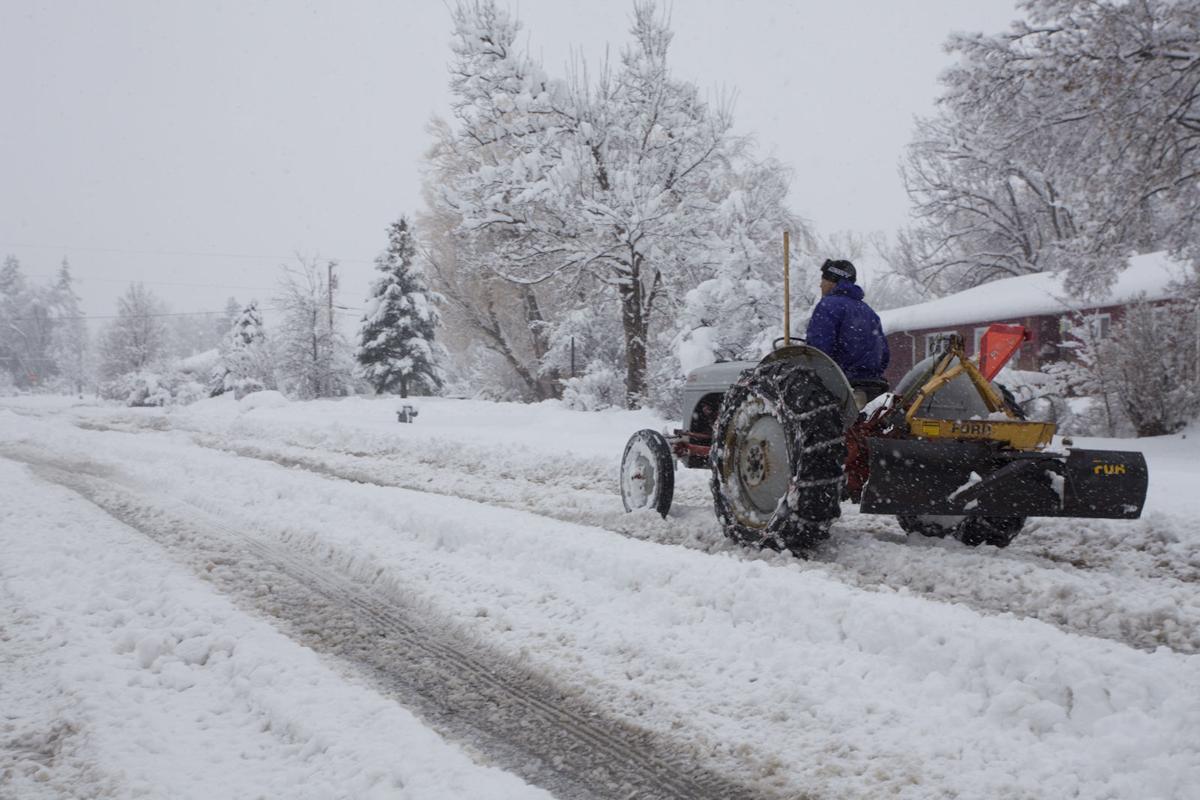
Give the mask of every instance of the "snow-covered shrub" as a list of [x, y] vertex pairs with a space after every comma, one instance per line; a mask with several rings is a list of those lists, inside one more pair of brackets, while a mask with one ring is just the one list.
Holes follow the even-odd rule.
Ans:
[[[594, 302], [568, 310], [556, 321], [550, 324], [547, 335], [548, 349], [541, 359], [540, 375], [544, 378], [570, 377], [573, 367], [577, 376], [596, 369], [597, 365], [604, 364], [619, 373], [624, 369], [625, 355], [620, 322], [604, 310], [609, 300], [597, 297]], [[601, 294], [607, 295], [612, 291], [602, 287]]]
[[568, 408], [585, 411], [594, 411], [624, 405], [624, 381], [623, 376], [606, 363], [592, 362], [582, 376], [563, 380], [563, 404]]
[[1074, 424], [1074, 413], [1064, 394], [1062, 383], [1058, 376], [1048, 371], [1044, 372], [1025, 371], [1005, 368], [996, 376], [996, 381], [1009, 391], [1027, 418], [1036, 421], [1056, 423], [1061, 433], [1081, 434], [1085, 431], [1067, 430]]
[[101, 397], [120, 402], [132, 407], [147, 407], [189, 404], [209, 396], [207, 387], [188, 373], [176, 369], [163, 373], [144, 370], [125, 374], [101, 384], [99, 388]]
[[[1099, 342], [1092, 342], [1085, 336], [1064, 341], [1064, 347], [1072, 353], [1071, 359], [1050, 363], [1043, 368], [1049, 379], [1043, 393], [1027, 406], [1023, 406], [1033, 419], [1056, 422], [1059, 434], [1089, 436], [1132, 436], [1132, 429], [1112, 391], [1107, 388], [1107, 366], [1099, 357]], [[1037, 413], [1040, 406], [1042, 413]]]
[[1182, 300], [1161, 305], [1139, 303], [1129, 307], [1123, 319], [1113, 327], [1113, 334], [1100, 343], [1100, 355], [1109, 364], [1106, 387], [1113, 393], [1139, 436], [1153, 436], [1177, 432], [1200, 415], [1200, 355], [1197, 351], [1200, 328], [1200, 309], [1194, 301]]
[[247, 395], [244, 399], [240, 399], [239, 410], [243, 412], [264, 408], [269, 409], [284, 407], [289, 404], [287, 398], [279, 392], [274, 390], [262, 390]]
[[[1097, 328], [1082, 317], [1063, 346], [1072, 351], [1073, 359], [1046, 366], [1054, 389], [1050, 392], [1066, 409], [1066, 425], [1060, 422], [1061, 432], [1111, 436], [1122, 435], [1150, 436], [1178, 432], [1200, 416], [1200, 306], [1195, 277], [1176, 286], [1176, 300], [1166, 303], [1137, 302], [1127, 307], [1124, 317], [1102, 338]], [[1089, 402], [1076, 402], [1085, 397]]]
[[[160, 386], [160, 375], [146, 371], [138, 371], [124, 374], [100, 384], [100, 395], [105, 399], [118, 401], [132, 407], [153, 406], [163, 405], [164, 394]], [[164, 395], [169, 398], [169, 392]]]
[[463, 352], [445, 362], [445, 383], [442, 391], [445, 396], [505, 402], [526, 402], [530, 399], [528, 393], [529, 385], [500, 354], [478, 343], [473, 343]]

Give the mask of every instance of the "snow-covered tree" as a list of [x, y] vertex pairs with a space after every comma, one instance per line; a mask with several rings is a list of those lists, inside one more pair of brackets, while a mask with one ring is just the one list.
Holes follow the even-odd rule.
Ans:
[[568, 81], [551, 81], [536, 64], [513, 49], [519, 25], [491, 2], [479, 0], [456, 8], [452, 90], [458, 127], [455, 153], [462, 166], [454, 180], [444, 183], [440, 202], [460, 214], [463, 233], [491, 235], [491, 269], [514, 285], [538, 286], [559, 284], [598, 298], [611, 297], [611, 312], [620, 324], [627, 404], [634, 407], [646, 401], [651, 348], [663, 338], [652, 330], [652, 321], [682, 293], [721, 270], [720, 256], [712, 254], [712, 231], [720, 226], [731, 173], [745, 159], [747, 141], [731, 135], [732, 118], [727, 106], [704, 103], [696, 86], [672, 77], [667, 58], [672, 35], [664, 18], [651, 3], [635, 3], [630, 43], [615, 69], [602, 68], [594, 84], [583, 67]]
[[1113, 328], [1113, 335], [1104, 340], [1100, 355], [1109, 365], [1109, 387], [1117, 397], [1126, 416], [1139, 436], [1160, 435], [1177, 432], [1200, 416], [1200, 355], [1197, 338], [1200, 330], [1200, 308], [1192, 297], [1161, 305], [1142, 302], [1128, 307], [1124, 316]]
[[784, 314], [782, 284], [783, 251], [782, 232], [791, 232], [790, 279], [793, 332], [800, 331], [799, 322], [816, 300], [816, 242], [784, 203], [791, 173], [771, 158], [760, 163], [747, 162], [737, 171], [730, 171], [715, 186], [720, 212], [712, 218], [706, 245], [711, 276], [687, 290], [675, 314], [679, 324], [673, 347], [680, 366], [677, 375], [719, 359], [756, 359], [768, 352], [774, 339], [782, 335]]
[[437, 296], [429, 290], [423, 270], [416, 257], [416, 249], [406, 217], [402, 217], [388, 228], [389, 246], [376, 260], [376, 270], [381, 274], [372, 284], [359, 334], [359, 344], [355, 355], [364, 377], [377, 392], [399, 392], [401, 397], [408, 397], [410, 391], [432, 393], [443, 385], [435, 349], [435, 335], [440, 319], [436, 306]]
[[52, 295], [56, 323], [54, 333], [53, 354], [60, 375], [69, 391], [81, 394], [91, 372], [88, 361], [89, 347], [88, 334], [78, 295], [74, 292], [73, 281], [68, 260], [64, 258], [60, 266]]
[[1185, 251], [1195, 241], [1200, 204], [1200, 13], [1195, 4], [1161, 0], [1132, 3], [1115, 0], [1028, 0], [1021, 5], [1027, 16], [1002, 36], [962, 35], [951, 38], [950, 47], [960, 60], [943, 78], [946, 87], [937, 116], [920, 124], [905, 173], [921, 224], [906, 239], [910, 268], [958, 286], [1047, 268], [1066, 270], [1069, 286], [1081, 293], [1108, 286], [1132, 252], [1166, 248]]
[[322, 267], [313, 260], [300, 259], [297, 266], [284, 266], [276, 305], [283, 314], [283, 322], [273, 336], [278, 379], [282, 389], [302, 399], [308, 399], [349, 394], [353, 386], [353, 359], [345, 339], [337, 329], [329, 309], [330, 289]]
[[9, 255], [5, 259], [0, 271], [0, 368], [7, 376], [6, 382], [14, 386], [18, 385], [18, 378], [28, 372], [22, 358], [24, 345], [21, 327], [25, 313], [24, 305], [26, 284], [19, 261], [15, 256]]
[[54, 290], [49, 287], [32, 285], [27, 282], [16, 258], [9, 255], [0, 271], [0, 359], [0, 363], [8, 370], [15, 385], [22, 388], [43, 388], [52, 384], [58, 374], [58, 366], [54, 355], [54, 346], [56, 323]]
[[133, 283], [118, 300], [117, 317], [104, 330], [100, 339], [101, 373], [104, 380], [112, 380], [128, 373], [148, 369], [157, 363], [167, 350], [167, 331], [163, 322], [167, 307], [140, 283]]
[[234, 318], [220, 347], [220, 355], [209, 381], [209, 394], [215, 396], [232, 390], [238, 398], [253, 392], [276, 387], [273, 361], [257, 300], [252, 300]]
[[[424, 261], [429, 265], [431, 284], [443, 298], [444, 341], [459, 352], [467, 375], [467, 390], [508, 399], [543, 400], [557, 395], [554, 368], [547, 368], [543, 360], [551, 347], [549, 325], [557, 316], [564, 282], [552, 280], [537, 284], [510, 282], [501, 273], [500, 239], [511, 236], [506, 231], [493, 228], [464, 230], [461, 213], [444, 201], [445, 187], [459, 184], [472, 163], [462, 152], [470, 147], [457, 139], [445, 123], [436, 121], [430, 126], [436, 142], [428, 154], [430, 168], [426, 176], [425, 193], [428, 209], [419, 216]], [[485, 356], [480, 349], [491, 351], [492, 357]]]

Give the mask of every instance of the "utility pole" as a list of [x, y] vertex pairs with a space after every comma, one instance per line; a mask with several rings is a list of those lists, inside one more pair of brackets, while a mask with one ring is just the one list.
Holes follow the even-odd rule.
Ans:
[[337, 264], [336, 260], [330, 260], [327, 264], [327, 298], [329, 331], [331, 338], [334, 330], [333, 294], [337, 284], [337, 277], [333, 271]]

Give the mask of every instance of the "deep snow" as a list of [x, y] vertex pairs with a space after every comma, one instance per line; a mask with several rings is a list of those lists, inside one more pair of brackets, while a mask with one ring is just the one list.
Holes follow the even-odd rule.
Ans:
[[1003, 551], [934, 540], [907, 541], [891, 520], [859, 515], [848, 505], [830, 544], [811, 561], [746, 551], [725, 542], [713, 521], [703, 472], [680, 472], [677, 507], [669, 519], [621, 513], [615, 465], [630, 432], [670, 424], [646, 412], [571, 413], [552, 403], [527, 406], [422, 398], [416, 424], [395, 423], [395, 401], [356, 399], [295, 404], [265, 393], [164, 411], [119, 409], [36, 397], [0, 400], [0, 591], [4, 596], [0, 792], [57, 798], [82, 785], [90, 796], [541, 797], [541, 791], [489, 766], [490, 754], [470, 748], [473, 761], [334, 659], [314, 655], [168, 557], [145, 537], [54, 482], [37, 464], [53, 463], [119, 486], [146, 519], [160, 513], [205, 515], [433, 615], [464, 635], [572, 690], [580, 702], [677, 743], [678, 752], [767, 795], [829, 797], [1193, 797], [1200, 780], [1200, 499], [1194, 495], [1199, 435], [1112, 444], [1146, 450], [1152, 487], [1143, 521], [1038, 520]]

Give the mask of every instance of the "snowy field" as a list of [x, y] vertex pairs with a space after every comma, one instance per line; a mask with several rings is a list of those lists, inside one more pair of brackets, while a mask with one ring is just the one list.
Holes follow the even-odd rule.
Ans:
[[705, 472], [681, 470], [670, 518], [621, 512], [616, 465], [630, 432], [671, 425], [647, 412], [574, 413], [558, 407], [419, 398], [416, 424], [397, 424], [394, 399], [288, 403], [273, 392], [167, 410], [107, 407], [59, 398], [0, 399], [0, 798], [533, 798], [1198, 798], [1200, 788], [1200, 433], [1139, 441], [1076, 442], [1145, 451], [1152, 480], [1146, 512], [1139, 521], [1033, 520], [1006, 550], [905, 536], [891, 518], [860, 515], [847, 504], [830, 542], [806, 561], [726, 543], [712, 513]]

